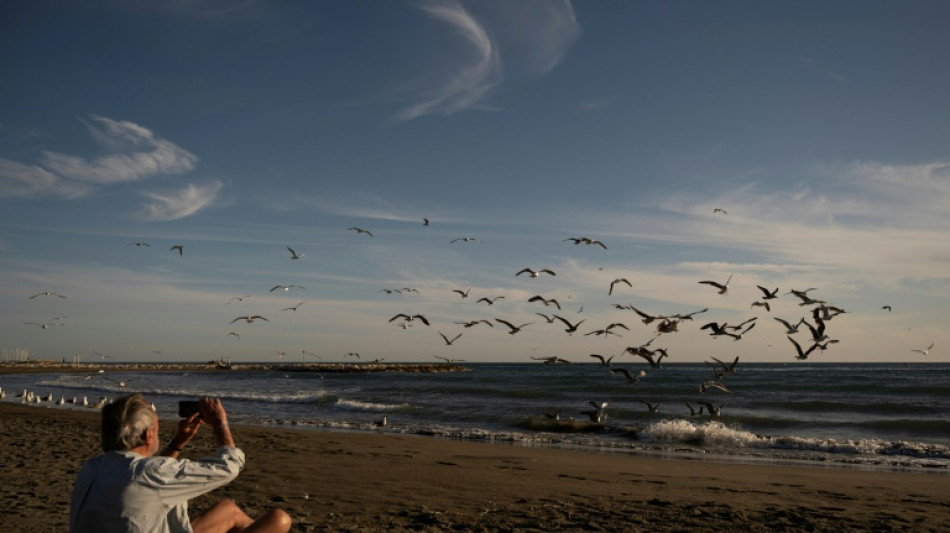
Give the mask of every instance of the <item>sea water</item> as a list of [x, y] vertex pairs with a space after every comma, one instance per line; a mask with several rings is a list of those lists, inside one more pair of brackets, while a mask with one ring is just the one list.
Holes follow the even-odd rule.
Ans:
[[[728, 392], [713, 388], [700, 393], [700, 384], [714, 377], [706, 364], [671, 363], [650, 372], [634, 385], [599, 364], [465, 364], [466, 371], [434, 373], [329, 373], [274, 370], [194, 372], [139, 372], [111, 371], [98, 375], [48, 373], [0, 376], [0, 386], [14, 393], [27, 389], [57, 399], [115, 397], [130, 392], [140, 392], [153, 402], [163, 418], [175, 418], [178, 400], [207, 396], [221, 397], [233, 423], [325, 430], [375, 431], [534, 446], [566, 446], [598, 452], [648, 453], [669, 456], [775, 462], [797, 462], [950, 472], [950, 364], [849, 364], [795, 362], [786, 364], [738, 364], [736, 373], [720, 380]], [[697, 409], [702, 401], [721, 408], [721, 416], [691, 415], [686, 403]], [[590, 422], [591, 403], [608, 402], [602, 424]], [[45, 402], [45, 407], [82, 409]], [[650, 412], [645, 403], [660, 404], [656, 412]], [[125, 388], [105, 377], [127, 382]], [[9, 393], [5, 401], [21, 401]]]

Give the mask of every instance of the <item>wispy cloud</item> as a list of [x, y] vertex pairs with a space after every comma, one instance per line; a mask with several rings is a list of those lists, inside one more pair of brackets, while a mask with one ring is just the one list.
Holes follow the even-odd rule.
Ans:
[[180, 219], [194, 214], [201, 210], [211, 206], [215, 202], [222, 187], [221, 183], [216, 180], [203, 185], [190, 184], [178, 191], [169, 193], [147, 192], [143, 194], [152, 200], [145, 204], [140, 216], [144, 221], [170, 221]]
[[[416, 5], [424, 12], [450, 27], [456, 37], [460, 37], [466, 45], [453, 61], [444, 65], [445, 70], [440, 80], [423, 93], [420, 100], [397, 113], [396, 120], [410, 120], [429, 114], [449, 115], [479, 104], [501, 83], [515, 72], [547, 72], [558, 64], [566, 51], [580, 33], [571, 4], [567, 2], [523, 2], [514, 7], [503, 3], [492, 32], [488, 31], [485, 21], [476, 19], [456, 0], [423, 2]], [[509, 66], [507, 71], [502, 69], [500, 43], [490, 35], [500, 35], [501, 40], [511, 45], [510, 55], [520, 59], [517, 66]]]
[[13, 161], [0, 158], [0, 197], [18, 197], [25, 198], [43, 195], [55, 195], [67, 198], [74, 198], [84, 195], [88, 189], [85, 185], [64, 181], [44, 168], [37, 166], [26, 165]]
[[160, 174], [181, 174], [193, 170], [198, 158], [186, 150], [167, 140], [157, 137], [149, 130], [131, 122], [114, 120], [93, 115], [91, 123], [87, 123], [91, 134], [103, 146], [113, 151], [121, 151], [126, 153], [114, 153], [90, 159], [49, 151], [43, 151], [42, 166], [63, 177], [89, 183], [106, 184], [140, 181]]

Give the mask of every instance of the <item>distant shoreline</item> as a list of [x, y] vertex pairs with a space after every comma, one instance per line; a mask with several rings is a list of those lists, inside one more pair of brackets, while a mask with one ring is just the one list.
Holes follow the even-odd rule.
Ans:
[[435, 363], [391, 363], [369, 362], [337, 363], [233, 363], [227, 367], [221, 367], [216, 362], [144, 363], [64, 363], [56, 361], [40, 360], [36, 361], [0, 362], [0, 375], [47, 372], [78, 373], [96, 372], [100, 370], [139, 372], [148, 371], [168, 371], [209, 372], [248, 371], [316, 372], [339, 373], [401, 372], [408, 373], [424, 373], [469, 371], [465, 366], [455, 364]]

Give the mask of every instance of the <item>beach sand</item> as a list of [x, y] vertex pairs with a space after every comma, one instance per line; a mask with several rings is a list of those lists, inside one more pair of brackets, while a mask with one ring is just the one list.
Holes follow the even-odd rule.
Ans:
[[[950, 531], [950, 475], [747, 464], [659, 458], [447, 440], [426, 437], [234, 426], [232, 430], [238, 445], [247, 453], [247, 466], [234, 483], [191, 502], [192, 512], [203, 510], [222, 497], [230, 497], [254, 515], [277, 506], [286, 509], [295, 519], [293, 531], [371, 532], [376, 531], [750, 531], [829, 532]], [[0, 532], [67, 532], [68, 506], [75, 475], [85, 459], [98, 454], [99, 413], [1, 402], [0, 407]], [[203, 430], [182, 454], [194, 459], [214, 451], [210, 431]], [[170, 439], [176, 421], [167, 419], [160, 425], [163, 438]]]

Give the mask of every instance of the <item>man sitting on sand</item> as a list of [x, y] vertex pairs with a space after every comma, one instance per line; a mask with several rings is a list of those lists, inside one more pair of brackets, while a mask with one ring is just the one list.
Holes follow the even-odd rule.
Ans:
[[[199, 412], [179, 421], [177, 433], [160, 454], [158, 416], [151, 404], [139, 393], [120, 398], [102, 409], [102, 446], [105, 453], [87, 461], [79, 472], [72, 494], [70, 516], [70, 533], [191, 533], [233, 532], [258, 533], [286, 533], [292, 527], [289, 515], [280, 509], [272, 511], [254, 521], [231, 500], [224, 499], [205, 512], [189, 520], [188, 500], [227, 484], [236, 478], [245, 463], [244, 453], [236, 447], [229, 429], [225, 410], [218, 399], [204, 398], [199, 401]], [[204, 423], [213, 428], [217, 452], [214, 457], [193, 461], [177, 458], [184, 447], [196, 434]]]

